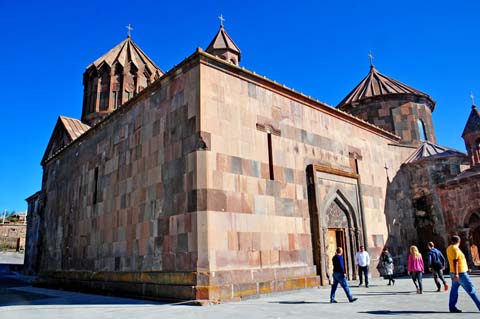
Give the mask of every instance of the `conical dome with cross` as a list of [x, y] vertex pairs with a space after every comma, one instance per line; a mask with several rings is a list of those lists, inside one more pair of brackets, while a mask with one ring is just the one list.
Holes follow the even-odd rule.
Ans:
[[137, 94], [155, 80], [159, 78], [163, 73], [161, 69], [134, 43], [131, 37], [132, 26], [127, 25], [128, 33], [127, 38], [89, 65], [83, 75], [84, 95], [82, 117], [82, 121], [90, 125], [94, 125], [107, 115]]
[[241, 53], [238, 47], [227, 33], [224, 28], [223, 23], [225, 20], [222, 15], [219, 16], [220, 22], [220, 26], [219, 30], [205, 51], [219, 57], [236, 65], [240, 62], [241, 57]]
[[370, 71], [364, 79], [338, 104], [337, 108], [391, 132], [401, 137], [401, 143], [408, 145], [417, 146], [426, 141], [435, 143], [435, 136], [433, 127], [432, 114], [435, 106], [435, 102], [429, 95], [381, 73], [377, 70], [373, 64], [373, 56], [369, 52], [370, 64]]

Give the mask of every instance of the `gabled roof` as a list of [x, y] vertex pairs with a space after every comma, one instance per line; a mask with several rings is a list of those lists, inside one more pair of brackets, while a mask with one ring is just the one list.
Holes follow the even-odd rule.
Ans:
[[72, 141], [76, 139], [90, 128], [88, 125], [80, 121], [80, 120], [64, 116], [59, 116], [59, 121], [61, 121], [66, 131], [70, 137]]
[[430, 96], [405, 84], [404, 84], [377, 71], [375, 67], [371, 64], [370, 71], [366, 77], [338, 104], [337, 108], [340, 108], [346, 105], [361, 101], [368, 98], [379, 96], [403, 94], [416, 95], [428, 99], [432, 104], [431, 109], [433, 110], [435, 103]]
[[56, 124], [48, 144], [44, 155], [42, 159], [42, 163], [54, 155], [59, 151], [71, 143], [79, 137], [88, 130], [91, 128], [79, 120], [63, 116], [59, 116]]
[[462, 152], [449, 148], [445, 147], [426, 141], [425, 140], [403, 163], [411, 163], [426, 159], [430, 159], [434, 157], [439, 158], [437, 157], [460, 156], [466, 156], [466, 154]]
[[91, 64], [86, 68], [88, 69], [92, 67], [99, 69], [102, 65], [106, 64], [111, 68], [113, 64], [118, 63], [124, 68], [127, 64], [131, 62], [139, 69], [144, 66], [147, 69], [153, 74], [158, 73], [158, 75], [164, 74], [157, 65], [136, 45], [130, 37], [127, 38]]
[[221, 27], [209, 45], [206, 50], [206, 52], [210, 53], [214, 50], [229, 50], [233, 52], [238, 54], [240, 57], [240, 50], [238, 47], [230, 37], [225, 30], [223, 26], [219, 26]]
[[472, 104], [472, 110], [467, 121], [466, 125], [462, 134], [462, 137], [467, 134], [469, 133], [476, 132], [480, 132], [480, 113], [476, 106]]

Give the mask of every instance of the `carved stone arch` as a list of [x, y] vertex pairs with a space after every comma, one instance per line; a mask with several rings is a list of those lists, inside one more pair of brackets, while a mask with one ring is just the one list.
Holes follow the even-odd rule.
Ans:
[[471, 227], [473, 223], [474, 224], [480, 224], [480, 208], [476, 208], [478, 209], [473, 209], [468, 212], [463, 219], [464, 227]]
[[361, 244], [361, 232], [358, 227], [359, 226], [358, 215], [341, 185], [337, 185], [329, 194], [323, 208], [323, 224], [327, 231], [326, 236], [324, 240], [325, 244], [325, 254], [329, 258], [324, 262], [328, 271], [332, 271], [330, 261], [333, 251], [332, 242], [338, 247], [342, 247], [344, 251], [344, 257], [346, 269], [350, 279], [356, 279], [356, 274], [354, 270], [354, 256], [356, 252]]
[[331, 280], [331, 260], [334, 247], [343, 247], [348, 276], [351, 279], [356, 279], [354, 256], [360, 245], [365, 245], [362, 206], [359, 189], [358, 174], [318, 165], [313, 165], [307, 169], [307, 178], [309, 182], [309, 204], [311, 216], [313, 257], [317, 272], [321, 279], [322, 286], [328, 284]]

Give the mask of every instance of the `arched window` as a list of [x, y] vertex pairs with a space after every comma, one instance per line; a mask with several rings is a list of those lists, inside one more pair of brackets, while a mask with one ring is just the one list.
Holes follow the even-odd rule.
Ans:
[[426, 133], [425, 128], [424, 122], [421, 119], [417, 120], [417, 121], [419, 137], [421, 141], [428, 141]]

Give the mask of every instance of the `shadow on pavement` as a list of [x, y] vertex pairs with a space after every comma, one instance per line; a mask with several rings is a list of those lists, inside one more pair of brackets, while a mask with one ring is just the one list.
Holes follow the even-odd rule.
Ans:
[[353, 294], [356, 296], [374, 296], [389, 295], [387, 296], [394, 295], [403, 295], [416, 294], [415, 292], [409, 291], [394, 291], [390, 292], [368, 292], [362, 293], [354, 292]]
[[127, 297], [119, 297], [104, 295], [87, 294], [83, 293], [60, 290], [39, 288], [32, 287], [30, 283], [24, 281], [13, 273], [2, 273], [0, 276], [0, 307], [19, 305], [168, 305], [178, 305], [183, 303], [164, 302], [155, 300], [136, 299]]
[[301, 301], [272, 301], [268, 303], [288, 304], [308, 304], [330, 304], [330, 302], [319, 302]]
[[[408, 311], [410, 310], [400, 310], [396, 311], [384, 310], [375, 310], [371, 311], [357, 312], [360, 313], [370, 314], [377, 315], [398, 315], [419, 314], [450, 314], [450, 312], [446, 311], [425, 311], [417, 310], [419, 311], [414, 310]], [[474, 313], [472, 312], [462, 312], [465, 313]]]

